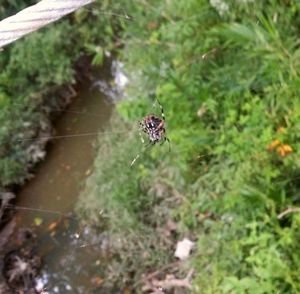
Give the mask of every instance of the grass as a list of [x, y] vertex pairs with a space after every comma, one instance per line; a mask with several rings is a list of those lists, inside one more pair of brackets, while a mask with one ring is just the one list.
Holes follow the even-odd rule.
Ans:
[[[102, 150], [96, 160], [94, 174], [88, 183], [84, 197], [86, 205], [91, 202], [94, 207], [101, 207], [107, 212], [108, 230], [112, 232], [116, 230], [126, 239], [128, 232], [135, 232], [135, 239], [127, 238], [134, 244], [140, 243], [153, 257], [159, 251], [172, 261], [175, 241], [186, 235], [197, 241], [197, 248], [187, 265], [196, 269], [191, 293], [298, 293], [300, 286], [298, 275], [299, 264], [299, 214], [291, 213], [278, 220], [278, 215], [289, 207], [299, 207], [299, 94], [298, 39], [299, 26], [297, 12], [300, 5], [295, 1], [244, 1], [228, 2], [228, 9], [219, 10], [221, 1], [196, 1], [157, 2], [153, 3], [141, 2], [130, 10], [135, 21], [124, 26], [124, 47], [120, 55], [130, 76], [131, 83], [126, 92], [129, 99], [120, 102], [117, 108], [120, 115], [130, 125], [151, 111], [150, 102], [157, 96], [165, 109], [168, 135], [172, 143], [172, 152], [167, 153], [165, 149], [158, 147], [145, 154], [133, 169], [129, 168], [129, 154], [136, 155], [138, 143], [132, 143], [130, 135], [125, 138], [112, 136], [110, 141], [102, 141], [101, 148], [106, 148], [111, 156], [103, 157]], [[170, 239], [173, 245], [161, 251], [161, 244], [142, 237], [152, 231], [151, 239], [156, 240], [157, 228], [163, 228], [168, 217], [176, 223], [176, 235]], [[142, 270], [138, 268], [131, 280], [139, 279], [142, 272], [162, 268], [167, 261], [149, 257], [149, 267]], [[129, 259], [137, 261], [134, 251], [129, 251]], [[125, 266], [120, 274], [129, 276]], [[174, 206], [167, 206], [173, 199]], [[165, 279], [166, 270], [160, 279]]]
[[[108, 133], [101, 137], [99, 151], [94, 167], [94, 172], [88, 180], [80, 201], [78, 205], [78, 212], [91, 223], [99, 227], [102, 232], [107, 232], [110, 237], [110, 250], [113, 256], [109, 261], [110, 269], [105, 271], [106, 283], [123, 286], [127, 284], [132, 288], [132, 283], [143, 284], [142, 275], [151, 270], [159, 263], [165, 264], [170, 262], [173, 253], [171, 249], [174, 244], [167, 242], [167, 237], [158, 231], [166, 222], [172, 218], [171, 211], [175, 204], [171, 187], [166, 179], [177, 175], [170, 175], [171, 171], [157, 160], [153, 163], [151, 151], [146, 151], [132, 167], [130, 162], [142, 148], [135, 125], [124, 121], [115, 113]], [[152, 174], [154, 166], [158, 167]]]

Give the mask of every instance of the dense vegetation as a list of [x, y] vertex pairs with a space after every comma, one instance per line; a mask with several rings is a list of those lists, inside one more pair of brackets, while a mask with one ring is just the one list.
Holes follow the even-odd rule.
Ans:
[[[103, 47], [113, 44], [112, 40], [116, 35], [113, 30], [118, 28], [111, 17], [104, 15], [97, 9], [88, 10], [82, 9], [58, 22], [15, 43], [6, 47], [0, 56], [0, 65], [1, 69], [0, 78], [0, 156], [0, 187], [23, 182], [28, 176], [28, 169], [35, 163], [43, 157], [44, 140], [25, 140], [29, 138], [36, 138], [40, 136], [49, 136], [49, 113], [53, 109], [60, 109], [64, 104], [63, 99], [69, 91], [63, 90], [62, 86], [75, 82], [76, 76], [74, 65], [83, 56], [90, 55], [94, 56], [93, 63], [100, 63], [103, 55]], [[0, 5], [0, 15], [1, 19], [13, 14], [37, 1], [4, 1]], [[99, 35], [99, 29], [104, 33]], [[77, 76], [83, 74], [78, 71]], [[97, 27], [93, 24], [97, 21]]]
[[[209, 0], [171, 1], [101, 1], [102, 8], [95, 6], [91, 11], [83, 10], [75, 15], [12, 45], [1, 54], [0, 93], [1, 120], [0, 137], [0, 173], [1, 185], [19, 182], [26, 177], [28, 164], [33, 159], [28, 156], [26, 141], [20, 143], [20, 136], [26, 138], [29, 125], [34, 126], [29, 136], [35, 136], [44, 115], [41, 107], [55, 87], [75, 81], [74, 63], [83, 54], [93, 54], [95, 62], [100, 62], [104, 48], [111, 50], [121, 43], [113, 41], [118, 32], [123, 46], [118, 50], [131, 81], [126, 93], [128, 98], [117, 104], [117, 112], [108, 135], [100, 138], [99, 155], [95, 162], [94, 173], [89, 179], [80, 204], [80, 209], [110, 232], [116, 248], [110, 266], [111, 283], [127, 284], [141, 290], [142, 274], [159, 269], [173, 261], [175, 242], [185, 236], [197, 242], [197, 246], [186, 267], [196, 269], [192, 293], [298, 293], [300, 289], [299, 269], [300, 265], [300, 213], [279, 214], [289, 208], [299, 206], [300, 178], [299, 143], [300, 117], [299, 38], [299, 2], [295, 0], [241, 1]], [[155, 147], [144, 152], [134, 166], [130, 168], [130, 161], [143, 149], [138, 136], [137, 121], [153, 110], [154, 97], [158, 97], [166, 113], [168, 135], [172, 143], [171, 153], [166, 145]], [[131, 20], [105, 15], [101, 11], [127, 12]], [[175, 225], [175, 234], [169, 236], [165, 225], [171, 222]], [[188, 270], [181, 268], [175, 273], [182, 277]], [[18, 1], [18, 9], [27, 1]]]
[[[197, 273], [193, 280], [194, 293], [298, 293], [300, 289], [299, 271], [300, 263], [299, 233], [300, 215], [296, 213], [279, 214], [288, 208], [299, 206], [299, 122], [300, 117], [299, 82], [299, 3], [295, 1], [206, 1], [192, 0], [188, 1], [139, 1], [124, 8], [133, 18], [123, 29], [124, 47], [121, 54], [131, 81], [127, 94], [129, 98], [118, 104], [118, 111], [127, 124], [114, 122], [111, 129], [123, 130], [125, 135], [109, 136], [103, 143], [96, 162], [94, 175], [90, 178], [83, 200], [87, 207], [106, 208], [105, 218], [111, 230], [123, 238], [125, 244], [117, 268], [129, 280], [134, 272], [136, 280], [140, 280], [142, 272], [158, 269], [174, 259], [173, 254], [175, 241], [185, 236], [197, 240], [197, 249], [187, 267], [195, 267]], [[146, 152], [131, 169], [130, 161], [142, 148], [136, 128], [137, 121], [149, 112], [153, 112], [151, 104], [157, 96], [164, 107], [167, 119], [167, 131], [172, 143], [172, 151], [168, 152], [167, 146], [158, 146]], [[176, 236], [172, 245], [163, 241], [165, 237], [161, 230], [170, 218], [177, 223]]]

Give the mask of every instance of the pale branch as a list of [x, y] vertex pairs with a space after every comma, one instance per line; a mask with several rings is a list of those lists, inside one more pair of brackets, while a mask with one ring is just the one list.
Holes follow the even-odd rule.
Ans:
[[300, 208], [296, 207], [295, 208], [289, 207], [291, 208], [288, 208], [282, 212], [278, 215], [277, 216], [278, 219], [281, 219], [285, 216], [291, 213], [300, 212]]

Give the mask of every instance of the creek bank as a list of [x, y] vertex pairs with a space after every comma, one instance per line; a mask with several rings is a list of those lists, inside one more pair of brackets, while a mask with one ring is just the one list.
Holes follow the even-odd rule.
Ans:
[[[91, 151], [94, 147], [93, 138], [89, 136], [82, 138], [78, 137], [66, 140], [51, 140], [52, 135], [63, 136], [69, 133], [82, 133], [91, 132], [97, 138], [97, 131], [108, 121], [113, 104], [105, 100], [104, 94], [100, 93], [101, 89], [95, 82], [103, 79], [107, 80], [111, 79], [111, 61], [107, 60], [102, 69], [92, 69], [88, 64], [89, 60], [87, 59], [77, 65], [78, 78], [76, 86], [64, 86], [54, 94], [57, 99], [44, 99], [48, 102], [41, 106], [45, 116], [49, 132], [45, 133], [39, 132], [39, 139], [33, 141], [31, 146], [39, 146], [35, 149], [48, 154], [46, 158], [37, 164], [31, 166], [31, 178], [22, 186], [14, 186], [2, 192], [6, 200], [2, 202], [3, 212], [3, 218], [6, 224], [2, 223], [2, 230], [0, 234], [0, 241], [1, 247], [0, 252], [2, 261], [0, 268], [5, 278], [8, 267], [10, 273], [16, 263], [13, 261], [23, 261], [23, 265], [31, 265], [31, 257], [29, 253], [33, 248], [37, 253], [39, 258], [42, 251], [44, 265], [52, 259], [55, 253], [51, 252], [51, 257], [47, 259], [43, 248], [45, 236], [53, 232], [48, 229], [48, 224], [60, 223], [61, 214], [56, 214], [49, 217], [38, 212], [34, 215], [28, 211], [19, 211], [13, 208], [15, 204], [19, 206], [41, 208], [57, 210], [67, 214], [72, 211], [72, 206], [79, 188], [79, 184], [89, 171], [89, 165], [93, 160], [93, 155]], [[18, 236], [23, 229], [33, 230], [37, 237], [37, 241], [31, 244], [31, 248], [22, 253], [22, 245], [19, 241]], [[66, 231], [66, 227], [57, 225], [56, 230]], [[41, 219], [43, 223], [37, 227], [34, 223]], [[103, 114], [96, 115], [97, 108], [101, 110]], [[38, 274], [40, 267], [36, 266], [34, 273]], [[63, 197], [58, 197], [56, 192], [61, 191]], [[44, 144], [35, 145], [40, 139]], [[75, 106], [80, 111], [73, 111]], [[35, 255], [32, 255], [32, 260], [35, 261]], [[12, 261], [5, 264], [5, 260]], [[17, 251], [16, 255], [10, 254]], [[12, 212], [16, 213], [14, 218]], [[8, 191], [12, 189], [13, 193]]]
[[82, 56], [77, 62], [74, 67], [76, 73], [75, 78], [75, 82], [71, 84], [53, 87], [50, 89], [45, 89], [43, 93], [34, 94], [31, 101], [36, 112], [40, 113], [40, 119], [37, 125], [33, 125], [30, 123], [26, 123], [26, 131], [19, 134], [19, 142], [26, 151], [27, 157], [26, 161], [24, 165], [27, 172], [26, 176], [22, 176], [13, 183], [8, 185], [0, 186], [0, 230], [10, 219], [12, 213], [11, 212], [10, 205], [16, 200], [15, 197], [22, 188], [25, 183], [34, 177], [36, 169], [39, 163], [45, 159], [48, 144], [53, 136], [55, 136], [56, 131], [53, 124], [73, 100], [77, 96], [77, 92], [81, 85], [92, 79], [92, 74], [93, 70], [91, 66], [91, 58], [87, 56]]

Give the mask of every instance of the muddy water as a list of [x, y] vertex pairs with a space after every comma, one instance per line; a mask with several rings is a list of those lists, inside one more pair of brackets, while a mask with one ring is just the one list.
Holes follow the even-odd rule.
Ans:
[[[42, 257], [44, 265], [41, 277], [38, 282], [39, 288], [43, 288], [46, 293], [91, 293], [93, 286], [91, 280], [93, 273], [92, 264], [97, 257], [89, 248], [80, 246], [80, 237], [83, 232], [82, 228], [78, 228], [78, 220], [73, 216], [69, 218], [64, 216], [72, 212], [85, 178], [91, 173], [93, 160], [95, 156], [95, 144], [98, 132], [104, 131], [105, 125], [109, 119], [113, 106], [109, 99], [89, 82], [80, 88], [77, 96], [71, 104], [55, 123], [56, 134], [58, 138], [53, 140], [48, 147], [46, 159], [39, 165], [34, 178], [30, 180], [18, 195], [18, 206], [16, 232], [21, 228], [28, 227], [33, 228], [37, 236], [36, 249]], [[100, 281], [96, 279], [96, 284]]]
[[[55, 210], [59, 209], [61, 213], [69, 212], [75, 201], [82, 181], [90, 172], [91, 165], [95, 155], [94, 143], [98, 132], [102, 130], [110, 115], [112, 104], [108, 102], [101, 92], [97, 90], [91, 91], [88, 86], [81, 89], [74, 101], [57, 121], [55, 125], [56, 132], [55, 137], [59, 137], [51, 142], [47, 152], [47, 157], [45, 161], [41, 163], [34, 177], [22, 190], [18, 195], [19, 200], [18, 205], [23, 206], [30, 205], [40, 209]], [[20, 218], [22, 215], [22, 221], [27, 223], [33, 220], [28, 211], [19, 213]]]

